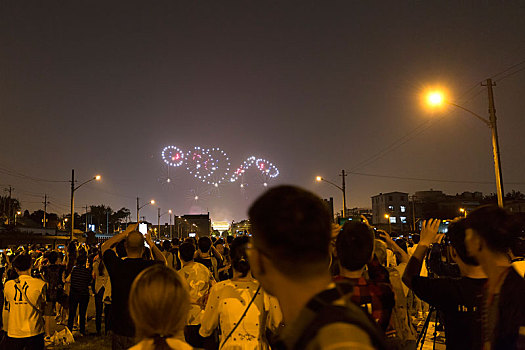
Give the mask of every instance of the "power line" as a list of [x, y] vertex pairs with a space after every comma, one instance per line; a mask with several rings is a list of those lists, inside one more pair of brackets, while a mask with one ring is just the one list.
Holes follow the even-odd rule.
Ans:
[[[496, 77], [513, 69], [525, 63], [525, 60], [522, 61], [511, 66], [498, 73], [495, 74], [490, 78], [494, 80], [495, 78]], [[504, 78], [500, 78], [497, 80], [501, 80]]]
[[0, 167], [0, 173], [2, 173], [9, 176], [15, 177], [20, 179], [36, 181], [37, 182], [42, 182], [59, 183], [70, 182], [67, 180], [52, 180], [35, 177], [27, 175], [11, 169], [3, 167]]
[[520, 72], [524, 70], [525, 70], [525, 66], [521, 68], [502, 77], [498, 79], [497, 78], [497, 82], [501, 82], [504, 79]]
[[[353, 175], [384, 178], [417, 181], [439, 182], [444, 183], [456, 183], [479, 184], [495, 184], [495, 180], [493, 181], [483, 181], [461, 180], [455, 180], [433, 179], [426, 178], [406, 177], [387, 175], [374, 174], [355, 172], [347, 172]], [[505, 182], [505, 184], [512, 185], [525, 185], [525, 182]]]

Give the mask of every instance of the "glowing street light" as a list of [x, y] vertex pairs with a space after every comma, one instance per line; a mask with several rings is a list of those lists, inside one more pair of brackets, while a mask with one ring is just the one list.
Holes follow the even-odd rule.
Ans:
[[487, 79], [485, 85], [487, 85], [489, 105], [489, 120], [468, 109], [452, 102], [448, 101], [445, 97], [444, 93], [440, 91], [432, 91], [427, 94], [426, 99], [429, 106], [436, 107], [442, 106], [445, 104], [451, 105], [465, 111], [474, 116], [490, 128], [491, 132], [492, 145], [495, 174], [497, 190], [498, 205], [503, 208], [503, 197], [504, 193], [501, 166], [499, 146], [494, 99], [492, 87], [493, 83], [491, 79]]
[[445, 99], [444, 98], [444, 94], [440, 91], [433, 91], [429, 93], [427, 97], [427, 103], [432, 106], [438, 106], [443, 105]]
[[82, 186], [94, 180], [99, 181], [101, 180], [101, 175], [97, 175], [85, 181], [79, 185], [75, 187], [75, 184], [74, 169], [72, 169], [71, 188], [71, 194], [70, 198], [71, 202], [71, 222], [70, 239], [73, 240], [74, 224], [74, 192]]
[[389, 234], [393, 233], [392, 232], [391, 230], [391, 226], [390, 215], [389, 214], [385, 214], [384, 216], [388, 223], [389, 227]]
[[136, 198], [137, 202], [136, 208], [137, 210], [137, 224], [138, 224], [140, 220], [139, 213], [140, 209], [141, 209], [148, 205], [154, 205], [156, 203], [154, 199], [153, 199], [146, 203], [141, 206], [139, 204], [139, 197]]
[[345, 170], [342, 170], [340, 176], [342, 176], [342, 185], [340, 186], [320, 176], [316, 176], [316, 180], [317, 182], [321, 182], [323, 181], [328, 183], [342, 191], [343, 199], [343, 213], [342, 218], [346, 217], [346, 211], [347, 213], [346, 204], [346, 195], [345, 178], [348, 174], [345, 174]]
[[467, 216], [467, 212], [466, 209], [462, 208], [459, 209], [460, 213], [462, 213], [464, 216], [465, 217]]

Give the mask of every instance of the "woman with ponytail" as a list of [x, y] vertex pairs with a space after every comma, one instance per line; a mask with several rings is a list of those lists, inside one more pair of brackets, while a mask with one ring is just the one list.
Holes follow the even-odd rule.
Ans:
[[130, 314], [135, 326], [135, 331], [137, 338], [140, 342], [129, 350], [189, 350], [193, 348], [183, 341], [184, 337], [183, 331], [189, 308], [189, 295], [179, 275], [172, 269], [164, 265], [156, 264], [142, 271], [135, 279], [132, 285], [129, 298], [129, 306]]
[[242, 350], [269, 349], [265, 334], [266, 329], [275, 330], [279, 325], [282, 319], [282, 315], [276, 299], [272, 298], [261, 290], [259, 283], [252, 277], [246, 253], [246, 246], [248, 242], [248, 237], [242, 236], [234, 239], [230, 247], [231, 262], [233, 269], [233, 278], [216, 284], [211, 288], [207, 303], [201, 322], [200, 335], [204, 337], [212, 335], [215, 329], [220, 326], [221, 332], [219, 349], [235, 349]]

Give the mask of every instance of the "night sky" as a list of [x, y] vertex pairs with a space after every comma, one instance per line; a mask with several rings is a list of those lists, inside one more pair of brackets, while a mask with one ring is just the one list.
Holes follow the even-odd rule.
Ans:
[[[174, 145], [186, 151], [196, 146], [219, 147], [229, 154], [233, 169], [249, 156], [267, 158], [279, 168], [280, 176], [268, 185], [287, 183], [302, 186], [325, 198], [334, 196], [336, 209], [341, 207], [340, 191], [326, 183], [315, 183], [316, 174], [339, 183], [341, 168], [353, 173], [347, 179], [347, 207], [371, 207], [370, 197], [381, 192], [427, 190], [431, 188], [452, 194], [468, 191], [495, 192], [494, 177], [489, 129], [470, 115], [452, 107], [432, 112], [422, 107], [421, 94], [431, 86], [447, 87], [449, 99], [487, 118], [487, 92], [480, 82], [493, 76], [505, 190], [525, 190], [524, 132], [525, 128], [525, 63], [505, 71], [525, 59], [525, 1], [75, 1], [27, 1], [5, 0], [0, 3], [0, 108], [1, 122], [0, 187], [14, 186], [13, 195], [21, 200], [23, 209], [40, 210], [45, 192], [51, 198], [49, 211], [61, 214], [69, 212], [69, 183], [41, 180], [68, 181], [73, 167], [80, 182], [101, 173], [103, 181], [89, 184], [75, 192], [77, 212], [82, 205], [107, 204], [116, 209], [127, 206], [135, 216], [135, 196], [143, 203], [153, 197], [165, 213], [171, 207], [177, 215], [210, 211], [213, 220], [245, 219], [248, 206], [265, 188], [255, 169], [246, 175], [246, 187], [241, 189], [238, 182], [214, 188], [196, 180], [183, 168], [170, 168], [171, 184], [159, 153], [165, 145]], [[147, 206], [140, 213], [156, 223], [157, 207]], [[399, 178], [433, 179], [457, 182], [419, 180]]]

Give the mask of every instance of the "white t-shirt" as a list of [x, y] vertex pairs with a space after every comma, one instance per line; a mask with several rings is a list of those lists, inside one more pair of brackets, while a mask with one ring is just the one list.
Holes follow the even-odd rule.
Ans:
[[[5, 299], [4, 307], [7, 314], [7, 326], [4, 324], [4, 330], [7, 330], [8, 336], [14, 338], [23, 338], [35, 336], [44, 333], [44, 323], [42, 313], [34, 308], [31, 304], [38, 307], [42, 304], [42, 301], [45, 296], [45, 282], [27, 275], [21, 275], [19, 278], [20, 283], [17, 283], [13, 280], [6, 282], [4, 291]], [[30, 305], [27, 300], [31, 301]]]
[[[201, 327], [199, 332], [201, 336], [208, 336], [212, 334], [214, 329], [220, 326], [221, 332], [221, 345], [237, 323], [252, 299], [259, 285], [255, 279], [241, 281], [227, 280], [215, 284], [211, 289], [206, 308], [201, 319]], [[276, 330], [282, 320], [282, 314], [277, 300], [260, 290], [257, 296], [240, 324], [221, 349], [250, 350], [267, 350], [268, 346], [264, 339], [264, 329]]]

